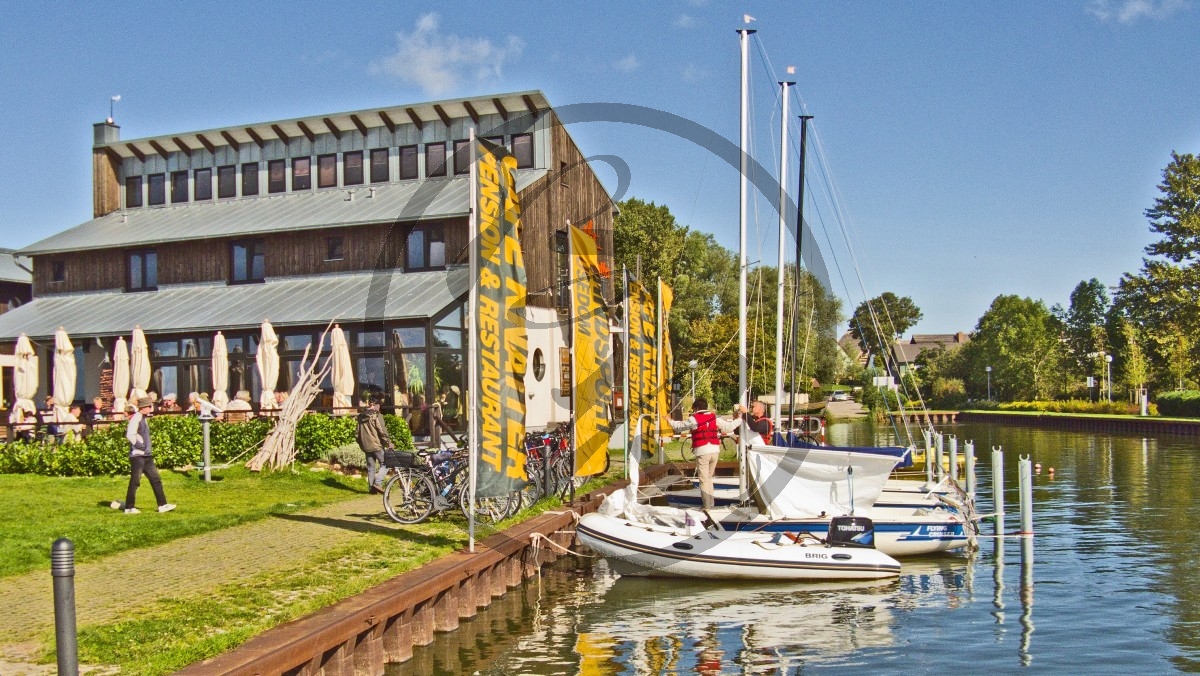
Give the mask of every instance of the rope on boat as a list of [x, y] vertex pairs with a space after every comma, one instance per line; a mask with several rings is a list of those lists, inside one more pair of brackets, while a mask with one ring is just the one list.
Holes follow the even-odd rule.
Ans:
[[[531, 534], [531, 544], [536, 562], [542, 544], [547, 544], [553, 549], [562, 553], [577, 556], [583, 558], [595, 558], [595, 555], [589, 555], [574, 551], [559, 544], [545, 534], [535, 532]], [[556, 531], [556, 533], [563, 533], [571, 531]]]

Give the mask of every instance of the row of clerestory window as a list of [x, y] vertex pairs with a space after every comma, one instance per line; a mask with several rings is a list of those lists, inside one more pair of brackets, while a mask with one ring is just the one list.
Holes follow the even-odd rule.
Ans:
[[[339, 181], [339, 153], [324, 154], [316, 157], [316, 187], [321, 189], [392, 181], [390, 158], [394, 150], [398, 159], [398, 180], [420, 179], [418, 152], [424, 151], [424, 178], [447, 176], [446, 143], [439, 143], [373, 149], [369, 151], [348, 151], [340, 153], [341, 176]], [[125, 178], [125, 208], [163, 205], [199, 201], [214, 199], [214, 167], [132, 176]], [[305, 156], [289, 160], [279, 159], [266, 161], [266, 194], [283, 193], [289, 191], [288, 174], [290, 169], [290, 191], [304, 191], [313, 189], [313, 157]], [[260, 195], [260, 161], [220, 166], [215, 168], [215, 197], [220, 199]], [[511, 136], [511, 149], [519, 169], [534, 167], [533, 134], [516, 134]], [[469, 140], [459, 140], [453, 144], [453, 171], [455, 175], [468, 174], [470, 169]], [[503, 146], [504, 137], [488, 137], [489, 141]]]

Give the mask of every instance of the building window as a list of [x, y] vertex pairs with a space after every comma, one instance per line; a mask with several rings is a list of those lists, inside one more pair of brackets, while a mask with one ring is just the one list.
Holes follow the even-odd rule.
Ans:
[[127, 291], [153, 290], [157, 288], [157, 256], [154, 250], [130, 251], [127, 256], [127, 264], [128, 274]]
[[456, 175], [469, 173], [470, 169], [470, 140], [460, 140], [454, 142], [454, 171]]
[[301, 157], [292, 159], [292, 191], [307, 190], [311, 188], [311, 158], [307, 157]]
[[444, 143], [435, 143], [425, 145], [425, 177], [446, 176], [446, 171], [445, 161], [446, 148]]
[[318, 188], [337, 187], [337, 158], [336, 154], [318, 156]]
[[204, 168], [194, 170], [194, 198], [198, 201], [212, 199], [212, 168]]
[[340, 236], [335, 236], [327, 238], [327, 252], [326, 261], [339, 261], [344, 259], [344, 237]]
[[183, 203], [188, 201], [188, 171], [178, 171], [171, 174], [171, 203]]
[[148, 176], [148, 204], [153, 205], [160, 205], [165, 204], [165, 175], [160, 173]]
[[364, 179], [363, 166], [363, 155], [361, 151], [343, 153], [343, 185], [361, 185]]
[[557, 274], [557, 284], [556, 301], [557, 309], [562, 312], [569, 312], [571, 308], [569, 260], [567, 232], [560, 231], [555, 234], [555, 251]]
[[286, 162], [283, 160], [272, 160], [268, 162], [268, 193], [280, 193], [286, 191]]
[[227, 198], [236, 197], [236, 165], [220, 166], [217, 171], [217, 190], [218, 198]]
[[51, 282], [60, 283], [65, 281], [65, 261], [59, 260], [51, 261]]
[[402, 180], [415, 179], [419, 177], [418, 164], [418, 149], [416, 145], [404, 146], [399, 148], [399, 178]]
[[534, 164], [533, 139], [532, 134], [518, 134], [512, 136], [512, 152], [516, 160], [518, 168], [532, 168]]
[[125, 184], [126, 195], [125, 204], [126, 208], [141, 207], [143, 202], [142, 187], [142, 176], [127, 178]]
[[231, 246], [232, 259], [231, 263], [231, 281], [235, 283], [258, 282], [265, 280], [265, 265], [264, 244], [263, 240], [244, 240], [233, 242]]
[[251, 163], [244, 163], [241, 168], [242, 174], [242, 196], [258, 195], [259, 191], [259, 165], [256, 161]]
[[371, 181], [374, 183], [387, 182], [389, 179], [389, 152], [387, 148], [371, 149]]
[[424, 224], [411, 227], [406, 240], [406, 271], [444, 268], [446, 263], [444, 229], [441, 224]]

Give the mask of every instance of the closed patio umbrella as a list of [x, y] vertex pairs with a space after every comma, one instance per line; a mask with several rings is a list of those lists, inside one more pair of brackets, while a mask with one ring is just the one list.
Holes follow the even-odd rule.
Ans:
[[127, 344], [123, 337], [119, 337], [116, 341], [114, 348], [113, 363], [113, 387], [114, 399], [112, 409], [114, 413], [124, 413], [130, 389], [130, 356]]
[[339, 326], [335, 325], [331, 333], [331, 377], [333, 389], [333, 406], [335, 415], [344, 415], [352, 413], [352, 396], [354, 389], [354, 381], [348, 344], [343, 331]]
[[64, 327], [59, 327], [55, 334], [55, 352], [53, 364], [53, 384], [54, 412], [55, 420], [61, 421], [66, 419], [69, 412], [69, 406], [75, 399], [77, 373], [74, 348]]
[[31, 342], [23, 332], [19, 337], [15, 348], [14, 387], [16, 398], [14, 409], [19, 408], [29, 414], [36, 414], [36, 406], [33, 400], [37, 395], [38, 385], [38, 358]]
[[212, 365], [212, 381], [214, 390], [212, 403], [219, 408], [224, 409], [229, 402], [228, 388], [229, 372], [229, 364], [226, 340], [222, 333], [218, 331], [214, 339], [211, 361]]
[[274, 387], [278, 380], [279, 375], [278, 338], [269, 321], [264, 320], [261, 330], [261, 335], [256, 356], [256, 362], [262, 385], [260, 400], [260, 408], [266, 410], [278, 408], [275, 398]]
[[138, 325], [133, 332], [130, 358], [131, 380], [132, 391], [129, 396], [132, 400], [147, 396], [147, 392], [151, 377], [151, 369], [148, 346], [143, 330]]

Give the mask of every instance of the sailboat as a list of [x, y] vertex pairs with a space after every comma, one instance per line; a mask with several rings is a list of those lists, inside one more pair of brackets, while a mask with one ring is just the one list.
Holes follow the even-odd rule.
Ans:
[[[676, 576], [714, 579], [829, 580], [874, 579], [898, 576], [900, 563], [875, 547], [875, 531], [871, 520], [852, 513], [824, 518], [824, 538], [807, 529], [781, 530], [726, 529], [718, 519], [703, 511], [638, 504], [638, 458], [630, 461], [630, 486], [607, 497], [597, 512], [581, 516], [576, 531], [579, 542], [605, 557], [616, 571], [624, 575]], [[811, 509], [810, 501], [830, 501], [829, 510], [840, 501], [873, 503], [897, 460], [888, 456], [816, 450], [804, 452], [810, 458], [796, 471], [795, 453], [783, 448], [784, 458], [771, 460], [776, 451], [757, 449], [754, 455], [747, 454], [746, 434], [739, 435], [739, 457], [743, 459], [742, 486], [749, 477], [751, 494], [757, 495], [764, 514], [785, 513], [795, 501]], [[748, 42], [752, 30], [742, 29], [740, 33], [742, 67], [741, 198], [739, 306], [739, 391], [746, 396], [746, 239]], [[630, 453], [639, 454], [641, 443], [633, 443]], [[861, 493], [854, 497], [855, 480]]]

